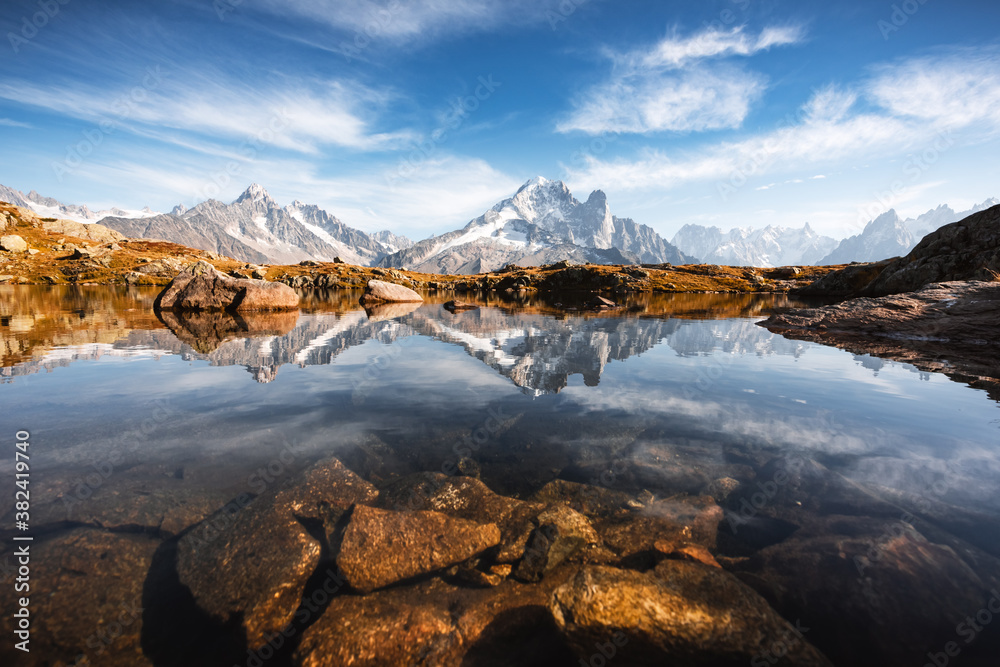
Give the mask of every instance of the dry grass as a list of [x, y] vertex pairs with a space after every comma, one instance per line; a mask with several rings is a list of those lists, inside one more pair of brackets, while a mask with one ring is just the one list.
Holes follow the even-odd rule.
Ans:
[[[475, 275], [444, 275], [356, 266], [336, 263], [306, 263], [295, 265], [276, 265], [260, 267], [267, 279], [307, 288], [358, 289], [373, 278], [408, 284], [418, 288], [448, 292], [532, 291], [637, 292], [707, 292], [752, 293], [786, 292], [805, 285], [839, 267], [799, 266], [799, 273], [792, 280], [779, 269], [762, 269], [708, 265], [680, 266], [663, 265], [638, 267], [593, 265], [575, 268], [560, 264]], [[128, 239], [112, 243], [102, 243], [42, 229], [43, 220], [26, 209], [0, 203], [0, 211], [9, 214], [12, 221], [1, 233], [20, 235], [35, 254], [0, 252], [0, 281], [15, 284], [101, 284], [166, 285], [180, 267], [199, 260], [208, 261], [224, 273], [237, 272], [252, 278], [255, 267], [230, 258], [164, 241]], [[93, 252], [95, 257], [72, 259], [74, 246]], [[511, 288], [511, 281], [520, 277], [522, 284]]]

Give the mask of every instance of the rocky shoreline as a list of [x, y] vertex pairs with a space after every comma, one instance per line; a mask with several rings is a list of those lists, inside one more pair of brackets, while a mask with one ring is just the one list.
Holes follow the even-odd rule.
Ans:
[[798, 340], [808, 340], [838, 347], [859, 354], [867, 354], [911, 364], [924, 371], [943, 373], [954, 380], [987, 390], [993, 400], [1000, 400], [1000, 347], [996, 335], [1000, 322], [1000, 282], [957, 281], [929, 285], [915, 292], [875, 298], [864, 297], [820, 308], [795, 310], [774, 315], [758, 323], [770, 331]]

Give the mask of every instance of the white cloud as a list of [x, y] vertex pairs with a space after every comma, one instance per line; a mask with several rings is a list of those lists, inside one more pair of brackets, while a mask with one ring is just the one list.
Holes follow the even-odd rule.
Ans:
[[712, 58], [736, 55], [741, 56], [750, 56], [758, 52], [767, 50], [775, 46], [791, 45], [802, 41], [804, 35], [802, 29], [797, 27], [771, 28], [766, 29], [756, 38], [748, 36], [741, 27], [727, 32], [711, 29], [686, 38], [681, 38], [676, 35], [664, 39], [648, 52], [634, 52], [623, 57], [619, 62], [635, 68], [680, 69], [692, 62]]
[[412, 133], [401, 131], [385, 133], [373, 131], [368, 120], [376, 117], [391, 97], [388, 93], [338, 81], [280, 80], [270, 85], [247, 85], [204, 73], [164, 71], [156, 79], [148, 78], [146, 87], [109, 91], [88, 84], [68, 83], [45, 86], [24, 81], [0, 85], [0, 97], [92, 122], [110, 121], [118, 127], [146, 127], [161, 133], [168, 129], [199, 133], [213, 138], [226, 137], [307, 153], [316, 153], [323, 145], [365, 150], [396, 148], [414, 139]]
[[743, 140], [704, 144], [684, 154], [670, 154], [650, 149], [633, 158], [604, 160], [591, 156], [583, 168], [567, 168], [567, 179], [575, 190], [596, 187], [625, 190], [661, 190], [695, 182], [714, 181], [738, 185], [748, 178], [783, 171], [892, 154], [934, 144], [946, 130], [973, 130], [976, 141], [1000, 132], [1000, 57], [993, 51], [966, 59], [960, 55], [882, 67], [874, 78], [857, 86], [861, 93], [882, 107], [857, 111], [858, 92], [827, 87], [817, 92], [803, 107], [801, 115], [767, 132], [748, 135]]
[[708, 66], [702, 61], [712, 58], [751, 55], [778, 45], [795, 44], [803, 38], [798, 28], [770, 28], [754, 39], [739, 28], [730, 31], [707, 30], [687, 38], [667, 37], [650, 49], [641, 49], [623, 55], [608, 53], [614, 69], [608, 80], [585, 91], [568, 118], [556, 125], [559, 132], [583, 131], [589, 134], [614, 133], [644, 133], [662, 131], [685, 132], [735, 128], [740, 126], [749, 112], [751, 105], [760, 98], [766, 87], [766, 77], [731, 64]]
[[943, 58], [922, 58], [900, 65], [886, 66], [878, 69], [878, 76], [869, 87], [869, 95], [877, 103], [895, 115], [955, 126], [961, 126], [981, 121], [988, 121], [995, 125], [1000, 124], [1000, 51], [989, 50], [979, 53], [965, 51]]
[[389, 0], [385, 3], [371, 0], [315, 0], [311, 2], [288, 2], [284, 0], [266, 0], [263, 4], [264, 8], [276, 14], [294, 13], [307, 18], [320, 21], [332, 27], [356, 33], [364, 47], [372, 40], [417, 40], [443, 32], [461, 32], [473, 29], [486, 30], [506, 24], [544, 20], [549, 12], [559, 12], [557, 0], [428, 0]]
[[0, 118], [0, 126], [33, 129], [34, 126], [28, 123], [21, 122], [6, 118]]
[[765, 85], [764, 77], [732, 68], [697, 69], [669, 76], [647, 75], [623, 77], [591, 89], [569, 119], [559, 124], [557, 129], [561, 132], [579, 130], [594, 135], [607, 132], [622, 133], [643, 133], [657, 131], [687, 132], [739, 127], [749, 111], [750, 105], [762, 95]]

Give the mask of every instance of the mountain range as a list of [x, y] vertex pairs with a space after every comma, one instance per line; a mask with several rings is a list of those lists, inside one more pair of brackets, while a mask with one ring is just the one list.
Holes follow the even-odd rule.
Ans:
[[210, 198], [190, 209], [178, 204], [169, 213], [115, 208], [94, 212], [85, 206], [67, 205], [32, 191], [28, 194], [0, 185], [0, 200], [32, 209], [38, 216], [65, 218], [84, 223], [98, 222], [127, 236], [167, 240], [257, 264], [288, 264], [305, 260], [332, 261], [336, 258], [355, 265], [408, 269], [431, 273], [470, 274], [492, 271], [509, 264], [532, 266], [567, 260], [577, 263], [614, 264], [704, 263], [763, 267], [876, 261], [908, 253], [925, 234], [1000, 202], [993, 198], [959, 214], [944, 204], [916, 218], [902, 220], [893, 209], [869, 222], [861, 233], [841, 241], [816, 233], [808, 223], [799, 229], [771, 225], [758, 230], [736, 227], [724, 233], [719, 227], [685, 224], [669, 242], [650, 227], [612, 214], [606, 195], [597, 189], [583, 202], [577, 200], [564, 183], [537, 177], [460, 229], [416, 242], [388, 231], [369, 233], [350, 227], [322, 208], [296, 201], [282, 208], [259, 184], [252, 184], [230, 205]]
[[681, 264], [694, 262], [694, 258], [685, 255], [649, 227], [611, 214], [606, 195], [600, 190], [592, 192], [586, 202], [577, 201], [562, 181], [551, 181], [538, 177], [527, 182], [512, 197], [505, 199], [460, 229], [421, 241], [409, 248], [383, 258], [378, 266], [402, 268], [431, 273], [472, 274], [492, 271], [510, 263], [525, 266], [547, 264], [562, 260], [600, 264], [670, 263]]
[[807, 222], [802, 228], [790, 228], [770, 225], [759, 230], [737, 227], [725, 232], [720, 228], [692, 224], [684, 225], [670, 241], [686, 254], [699, 257], [705, 262], [723, 265], [769, 267], [797, 265], [826, 265], [876, 261], [907, 254], [927, 234], [941, 227], [998, 204], [1000, 200], [991, 198], [967, 211], [957, 212], [944, 204], [917, 217], [904, 220], [892, 209], [867, 223], [862, 232], [841, 241], [817, 234]]
[[800, 229], [769, 225], [759, 230], [738, 227], [724, 233], [720, 228], [689, 224], [681, 228], [672, 239], [672, 243], [686, 253], [701, 258], [704, 262], [723, 265], [767, 267], [814, 264], [837, 246], [837, 240], [817, 234], [807, 223]]
[[963, 219], [973, 214], [999, 204], [1000, 200], [991, 198], [967, 211], [956, 212], [948, 206], [942, 205], [915, 218], [902, 220], [895, 210], [891, 209], [868, 223], [860, 234], [845, 239], [831, 252], [816, 263], [820, 265], [875, 261], [905, 255], [910, 252], [925, 235], [943, 226]]

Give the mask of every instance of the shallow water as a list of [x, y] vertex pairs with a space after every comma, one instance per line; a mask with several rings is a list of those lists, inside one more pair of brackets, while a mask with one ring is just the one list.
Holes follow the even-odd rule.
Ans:
[[[365, 313], [351, 293], [309, 295], [302, 312], [242, 319], [225, 316], [157, 319], [150, 309], [155, 290], [6, 287], [0, 294], [0, 336], [4, 342], [0, 426], [3, 514], [2, 535], [10, 558], [14, 520], [13, 442], [19, 429], [31, 432], [31, 530], [40, 542], [80, 524], [165, 538], [182, 531], [242, 492], [258, 493], [317, 460], [335, 455], [376, 485], [416, 471], [473, 472], [496, 493], [526, 498], [557, 477], [635, 493], [698, 495], [717, 478], [734, 477], [750, 489], [773, 461], [808, 461], [829, 476], [791, 499], [769, 495], [750, 509], [733, 498], [724, 505], [729, 518], [720, 525], [719, 554], [742, 558], [781, 538], [741, 543], [736, 529], [766, 516], [804, 526], [794, 512], [811, 512], [818, 525], [828, 516], [875, 516], [888, 526], [894, 519], [844, 500], [844, 483], [858, 496], [920, 517], [960, 542], [973, 545], [983, 562], [1000, 555], [1000, 407], [982, 392], [912, 367], [774, 335], [755, 324], [772, 308], [794, 305], [785, 298], [726, 295], [647, 296], [609, 314], [569, 310], [544, 300], [485, 303], [482, 310], [451, 314], [435, 302]], [[35, 655], [66, 654], [69, 648], [46, 646], [40, 634]], [[941, 650], [933, 636], [924, 652]]]

